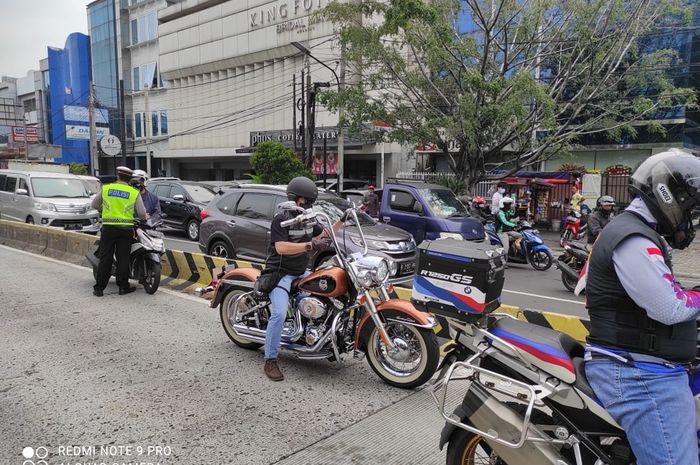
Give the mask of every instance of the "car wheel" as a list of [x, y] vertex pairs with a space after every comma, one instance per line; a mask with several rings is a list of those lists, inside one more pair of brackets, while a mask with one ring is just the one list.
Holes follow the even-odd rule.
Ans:
[[199, 238], [200, 222], [195, 219], [190, 219], [186, 224], [185, 228], [185, 232], [188, 238], [193, 241], [197, 241]]
[[228, 259], [234, 259], [235, 255], [231, 247], [225, 242], [221, 240], [217, 240], [210, 245], [208, 252], [209, 255]]

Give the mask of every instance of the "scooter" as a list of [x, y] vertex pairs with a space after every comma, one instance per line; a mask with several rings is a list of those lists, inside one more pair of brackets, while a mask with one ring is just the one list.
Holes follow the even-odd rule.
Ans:
[[533, 228], [531, 223], [524, 221], [519, 223], [517, 231], [521, 233], [522, 237], [518, 245], [512, 243], [508, 248], [508, 261], [514, 263], [530, 264], [535, 270], [542, 271], [548, 270], [552, 265], [554, 261], [550, 248], [545, 244], [538, 230]]
[[[130, 278], [138, 280], [148, 294], [154, 294], [159, 287], [161, 276], [161, 256], [165, 253], [164, 236], [162, 232], [155, 229], [162, 224], [162, 220], [154, 223], [138, 221], [135, 228], [136, 238], [131, 247], [130, 258], [130, 268], [129, 272]], [[98, 252], [100, 243], [99, 238], [95, 243], [96, 249], [94, 253], [89, 253], [85, 256], [93, 268], [93, 274], [96, 280], [99, 261]], [[111, 275], [116, 276], [116, 260], [113, 260]]]
[[564, 251], [558, 258], [556, 265], [561, 272], [561, 278], [564, 285], [569, 291], [574, 292], [578, 282], [582, 270], [590, 252], [586, 244], [581, 242], [568, 242], [563, 245]]
[[572, 209], [567, 216], [564, 228], [562, 230], [560, 237], [560, 245], [564, 247], [564, 244], [573, 240], [577, 241], [584, 239], [587, 233], [588, 227], [587, 223], [590, 209], [582, 209], [582, 213]]

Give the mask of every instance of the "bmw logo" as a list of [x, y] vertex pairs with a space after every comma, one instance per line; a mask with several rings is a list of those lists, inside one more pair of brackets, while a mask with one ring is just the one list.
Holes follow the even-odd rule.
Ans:
[[467, 287], [464, 288], [465, 295], [466, 294], [471, 294], [472, 290], [472, 288], [467, 286]]

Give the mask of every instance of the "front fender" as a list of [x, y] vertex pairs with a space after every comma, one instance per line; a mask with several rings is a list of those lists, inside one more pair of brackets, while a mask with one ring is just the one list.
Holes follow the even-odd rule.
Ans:
[[[392, 319], [411, 325], [432, 330], [437, 324], [436, 320], [432, 315], [418, 310], [409, 302], [397, 299], [391, 299], [380, 303], [376, 307], [377, 313], [382, 316], [384, 321]], [[355, 347], [363, 351], [372, 326], [367, 324], [371, 319], [369, 312], [365, 311], [359, 322], [355, 334]]]
[[210, 307], [213, 308], [217, 307], [221, 302], [230, 289], [238, 289], [246, 291], [252, 290], [255, 282], [260, 274], [260, 270], [253, 268], [237, 268], [226, 272], [223, 277], [219, 280], [212, 299], [210, 302]]

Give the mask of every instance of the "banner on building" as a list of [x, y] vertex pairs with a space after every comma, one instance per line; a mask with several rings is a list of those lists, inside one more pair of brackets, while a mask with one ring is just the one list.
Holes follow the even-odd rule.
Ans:
[[[315, 175], [324, 175], [324, 159], [323, 152], [316, 151], [314, 155], [312, 166], [312, 170]], [[326, 174], [335, 176], [337, 173], [336, 169], [337, 165], [337, 156], [336, 152], [328, 152], [326, 156]]]
[[[90, 140], [90, 130], [89, 126], [66, 125], [65, 130], [66, 139], [81, 140]], [[100, 140], [105, 136], [110, 134], [109, 128], [97, 127], [96, 130], [96, 140]]]
[[[38, 143], [38, 131], [36, 127], [26, 127], [26, 143]], [[16, 126], [12, 128], [12, 133], [13, 141], [19, 143], [23, 143], [25, 140], [24, 132], [25, 128]]]
[[[66, 105], [64, 108], [64, 119], [68, 122], [80, 122], [89, 123], [89, 111], [87, 107]], [[98, 124], [108, 124], [108, 113], [107, 109], [95, 108], [95, 122]]]

